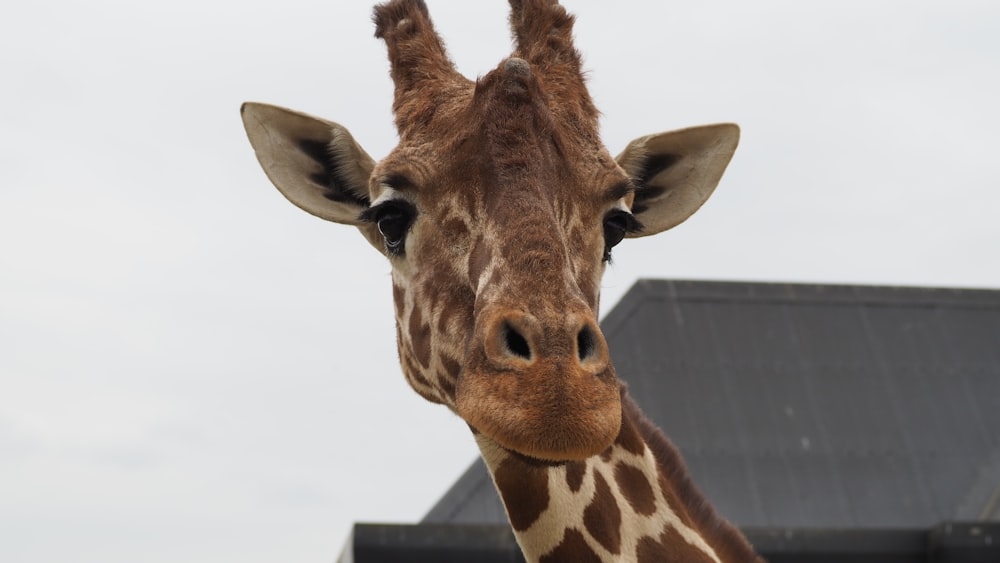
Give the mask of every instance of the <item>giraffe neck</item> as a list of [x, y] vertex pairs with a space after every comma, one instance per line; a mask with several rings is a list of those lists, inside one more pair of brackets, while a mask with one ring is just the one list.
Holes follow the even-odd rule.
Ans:
[[623, 417], [621, 430], [614, 444], [602, 454], [583, 461], [552, 465], [512, 454], [481, 435], [475, 436], [483, 457], [502, 499], [515, 535], [527, 561], [543, 563], [569, 562], [672, 561], [699, 562], [760, 561], [738, 530], [717, 516], [691, 482], [677, 451], [643, 415], [623, 391]]

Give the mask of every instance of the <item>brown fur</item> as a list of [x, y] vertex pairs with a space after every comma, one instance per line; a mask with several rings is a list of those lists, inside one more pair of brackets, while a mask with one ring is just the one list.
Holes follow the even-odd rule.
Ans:
[[[416, 293], [413, 308], [398, 317], [411, 329], [400, 345], [422, 366], [442, 365], [437, 374], [439, 392], [477, 432], [511, 451], [542, 459], [584, 459], [602, 451], [610, 463], [611, 442], [640, 457], [649, 443], [661, 468], [659, 483], [652, 484], [633, 466], [620, 463], [609, 477], [639, 514], [652, 514], [653, 485], [658, 488], [684, 522], [701, 532], [725, 560], [752, 560], [752, 551], [736, 530], [717, 517], [688, 478], [678, 454], [627, 398], [623, 401], [596, 318], [603, 240], [600, 232], [580, 227], [599, 224], [608, 204], [628, 195], [632, 182], [605, 152], [597, 131], [598, 114], [584, 85], [579, 55], [572, 43], [573, 18], [554, 0], [512, 0], [510, 21], [515, 43], [513, 56], [473, 84], [456, 73], [422, 1], [398, 0], [375, 8], [376, 35], [386, 40], [396, 90], [394, 107], [401, 143], [374, 171], [373, 192], [382, 181], [419, 194], [421, 213], [448, 227], [447, 245], [414, 245], [406, 285]], [[516, 531], [528, 530], [549, 506], [546, 466], [522, 461], [516, 456], [491, 469]], [[620, 550], [621, 516], [606, 480], [595, 472], [596, 496], [579, 525], [612, 554]], [[568, 529], [563, 544], [547, 558], [563, 561], [562, 552], [579, 557], [590, 551], [579, 532]], [[470, 335], [440, 333], [450, 325], [443, 311], [467, 311]], [[659, 553], [673, 542], [677, 532], [667, 529], [643, 541], [645, 553]], [[573, 367], [562, 358], [583, 355], [577, 342], [596, 349], [598, 358], [589, 368]], [[464, 361], [460, 364], [430, 357], [433, 346], [455, 350], [461, 344]], [[581, 464], [566, 470], [567, 484], [580, 488], [587, 468]], [[458, 270], [448, 248], [462, 249], [466, 257]], [[561, 320], [577, 315], [581, 319], [567, 334]], [[422, 240], [426, 224], [414, 226], [413, 240]], [[437, 317], [439, 330], [432, 335], [424, 323]], [[580, 186], [594, 186], [594, 192], [581, 198]], [[449, 209], [464, 209], [465, 217], [451, 215]], [[461, 279], [470, 290], [455, 287]], [[450, 346], [440, 338], [457, 338]]]
[[[716, 516], [692, 484], [676, 451], [623, 394], [597, 321], [600, 281], [611, 246], [626, 235], [637, 236], [640, 222], [654, 226], [651, 235], [676, 225], [701, 205], [717, 183], [739, 138], [736, 126], [705, 127], [639, 138], [615, 161], [599, 139], [597, 111], [584, 84], [579, 54], [572, 43], [573, 18], [554, 0], [511, 0], [510, 24], [515, 43], [513, 55], [475, 82], [457, 74], [422, 0], [393, 0], [374, 8], [375, 35], [386, 42], [395, 90], [393, 106], [400, 144], [377, 165], [341, 125], [258, 103], [244, 105], [244, 124], [267, 175], [293, 203], [320, 217], [356, 226], [391, 261], [400, 365], [411, 387], [427, 400], [447, 405], [470, 424], [527, 558], [533, 561], [612, 561], [620, 558], [700, 560], [717, 553], [724, 561], [753, 561], [752, 551], [736, 530]], [[360, 179], [368, 175], [367, 196]]]
[[[518, 47], [533, 63], [508, 60], [473, 84], [455, 73], [422, 2], [399, 1], [376, 7], [376, 35], [386, 40], [396, 89], [394, 109], [402, 142], [373, 172], [373, 199], [384, 183], [420, 197], [420, 219], [410, 235], [415, 244], [406, 248], [412, 259], [405, 284], [418, 304], [397, 317], [409, 329], [400, 342], [418, 365], [431, 368], [428, 346], [462, 351], [465, 357], [460, 373], [445, 370], [440, 373], [456, 379], [439, 394], [449, 397], [453, 386], [457, 411], [471, 424], [512, 449], [545, 459], [584, 458], [605, 448], [617, 432], [620, 409], [614, 374], [595, 320], [603, 240], [600, 226], [606, 207], [614, 201], [600, 197], [609, 187], [628, 181], [597, 140], [596, 115], [578, 72], [579, 60], [570, 43], [572, 18], [555, 2], [526, 2], [514, 8], [527, 24], [518, 30]], [[507, 375], [503, 330], [521, 316], [527, 310], [540, 325], [525, 344], [541, 354], [529, 369]], [[469, 343], [467, 333], [432, 334], [423, 329], [430, 318], [449, 328], [442, 316], [476, 320]], [[447, 246], [416, 244], [432, 226], [460, 224], [465, 228], [451, 227]], [[580, 330], [593, 360], [577, 368], [561, 359], [576, 354]], [[465, 271], [455, 270], [454, 247], [470, 254]], [[581, 185], [593, 185], [596, 198], [573, 195]], [[580, 318], [566, 335], [562, 320], [567, 313]], [[556, 58], [536, 42], [560, 44]], [[551, 37], [542, 31], [549, 23], [560, 27], [561, 33]], [[595, 227], [583, 233], [572, 226], [582, 220]], [[466, 217], [451, 216], [453, 209], [463, 209]]]
[[617, 501], [605, 479], [598, 473], [594, 476], [596, 489], [592, 502], [585, 510], [583, 516], [583, 523], [589, 534], [600, 544], [612, 554], [621, 554], [622, 512], [617, 505]]
[[602, 563], [601, 559], [587, 543], [580, 531], [570, 528], [565, 530], [563, 538], [555, 550], [543, 556], [539, 559], [539, 563]]

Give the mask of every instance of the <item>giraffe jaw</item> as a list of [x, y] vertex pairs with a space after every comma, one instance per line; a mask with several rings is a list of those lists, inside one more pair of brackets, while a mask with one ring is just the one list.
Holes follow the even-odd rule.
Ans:
[[602, 453], [613, 444], [621, 429], [621, 402], [619, 385], [610, 366], [608, 372], [597, 377], [592, 375], [570, 378], [576, 380], [586, 380], [586, 384], [567, 384], [565, 378], [548, 376], [549, 380], [562, 380], [561, 386], [524, 386], [525, 379], [532, 379], [529, 373], [486, 373], [464, 372], [457, 387], [456, 404], [458, 414], [480, 435], [490, 440], [500, 447], [520, 457], [546, 464], [580, 461]]

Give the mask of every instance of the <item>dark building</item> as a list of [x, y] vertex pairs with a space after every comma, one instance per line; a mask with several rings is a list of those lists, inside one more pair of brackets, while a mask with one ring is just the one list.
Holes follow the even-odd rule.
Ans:
[[[947, 289], [644, 280], [637, 283], [601, 323], [619, 376], [629, 384], [631, 395], [682, 451], [692, 475], [719, 512], [744, 529], [757, 548], [773, 561], [1000, 561], [1000, 291]], [[477, 460], [416, 526], [358, 525], [342, 561], [511, 561], [521, 561], [498, 497], [483, 464]]]

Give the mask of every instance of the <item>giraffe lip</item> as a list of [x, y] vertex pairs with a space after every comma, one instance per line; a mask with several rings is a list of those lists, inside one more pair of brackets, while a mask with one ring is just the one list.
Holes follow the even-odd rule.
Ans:
[[498, 448], [524, 463], [536, 467], [557, 467], [576, 462], [601, 454], [611, 445], [620, 431], [620, 409], [616, 414], [618, 424], [608, 428], [608, 439], [592, 440], [588, 442], [560, 442], [556, 443], [534, 440], [526, 440], [523, 432], [509, 432], [509, 428], [488, 427], [492, 421], [487, 418], [476, 421], [487, 423], [486, 429], [464, 417], [473, 433], [488, 439]]
[[[603, 453], [621, 431], [621, 403], [617, 382], [572, 374], [564, 375], [553, 372], [532, 373], [524, 372], [510, 374], [504, 373], [464, 371], [456, 392], [456, 411], [467, 423], [499, 446], [527, 461], [536, 460], [540, 463], [563, 463], [582, 460]], [[542, 383], [533, 388], [530, 383]]]
[[505, 451], [512, 455], [515, 458], [526, 464], [537, 467], [561, 467], [570, 463], [570, 460], [547, 460], [534, 457], [500, 446]]
[[[490, 438], [491, 442], [498, 448], [502, 450], [512, 457], [528, 465], [536, 467], [562, 467], [572, 462], [572, 460], [554, 460], [544, 459], [528, 455], [502, 445], [492, 438]], [[467, 424], [474, 435], [488, 436], [472, 425]]]

